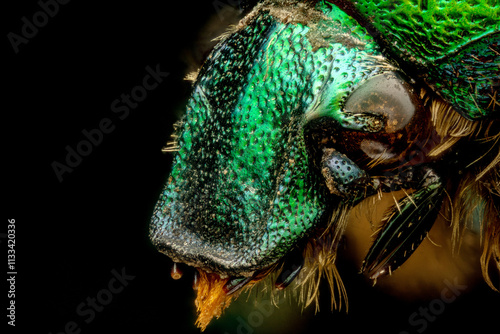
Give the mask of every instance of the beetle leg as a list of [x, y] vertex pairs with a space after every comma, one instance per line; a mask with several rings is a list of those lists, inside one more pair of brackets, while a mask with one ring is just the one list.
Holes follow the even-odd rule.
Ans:
[[304, 259], [301, 254], [297, 254], [296, 256], [292, 256], [286, 260], [285, 260], [282, 271], [275, 282], [275, 287], [279, 290], [286, 288], [298, 275], [302, 269], [304, 265]]
[[361, 186], [364, 190], [366, 184], [370, 181], [368, 174], [357, 166], [354, 162], [345, 155], [332, 148], [324, 148], [321, 163], [321, 172], [331, 193], [345, 198], [354, 199], [356, 198], [359, 191], [354, 191]]
[[252, 277], [235, 277], [235, 278], [228, 279], [230, 280], [223, 286], [223, 291], [224, 291], [226, 295], [230, 295], [234, 293], [242, 288], [252, 280]]
[[371, 279], [375, 279], [379, 276], [389, 274], [403, 264], [411, 255], [420, 244], [432, 226], [438, 215], [444, 196], [444, 189], [438, 175], [431, 168], [424, 168], [425, 175], [418, 190], [402, 199], [398, 204], [399, 210], [394, 207], [386, 219], [387, 223], [378, 235], [363, 262], [361, 272], [366, 272]]

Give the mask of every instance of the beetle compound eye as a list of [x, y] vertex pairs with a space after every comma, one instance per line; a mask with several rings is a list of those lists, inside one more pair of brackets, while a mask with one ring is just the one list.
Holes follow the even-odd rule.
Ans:
[[[420, 97], [420, 89], [415, 89], [399, 72], [387, 72], [373, 76], [362, 83], [348, 96], [338, 116], [324, 119], [332, 124], [328, 130], [321, 132], [317, 141], [318, 145], [332, 148], [347, 155], [357, 166], [364, 170], [381, 169], [373, 172], [382, 172], [396, 168], [402, 163], [411, 165], [428, 161], [427, 148], [434, 145], [431, 141], [433, 130], [429, 106], [424, 105]], [[419, 160], [414, 159], [415, 152], [419, 152]], [[426, 150], [421, 149], [425, 146]]]
[[344, 111], [354, 114], [377, 114], [382, 115], [386, 119], [385, 132], [392, 133], [402, 129], [409, 123], [419, 108], [419, 101], [412, 88], [397, 72], [389, 72], [372, 77], [353, 92], [345, 103]]

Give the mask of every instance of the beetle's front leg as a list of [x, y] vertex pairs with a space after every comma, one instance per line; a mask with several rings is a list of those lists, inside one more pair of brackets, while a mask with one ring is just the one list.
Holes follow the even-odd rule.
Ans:
[[431, 228], [436, 219], [441, 207], [444, 196], [444, 189], [439, 175], [431, 168], [427, 166], [421, 166], [415, 176], [421, 176], [421, 181], [417, 186], [417, 190], [412, 194], [405, 197], [393, 208], [387, 216], [385, 226], [378, 235], [375, 241], [369, 251], [363, 263], [361, 271], [366, 273], [370, 278], [375, 279], [379, 276], [389, 274], [403, 264], [412, 254], [420, 244]]
[[342, 197], [346, 199], [354, 200], [358, 197], [358, 193], [368, 185], [370, 181], [368, 174], [354, 163], [354, 162], [345, 155], [332, 148], [324, 148], [321, 163], [321, 173], [330, 192], [335, 195]]

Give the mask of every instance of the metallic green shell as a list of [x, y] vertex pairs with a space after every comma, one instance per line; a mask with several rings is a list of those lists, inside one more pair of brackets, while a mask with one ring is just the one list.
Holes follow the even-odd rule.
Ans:
[[386, 47], [388, 53], [404, 68], [414, 76], [422, 78], [438, 93], [451, 104], [466, 118], [475, 120], [487, 117], [498, 118], [500, 114], [500, 105], [494, 101], [499, 99], [498, 91], [500, 83], [500, 2], [496, 0], [427, 0], [383, 1], [359, 0], [354, 2], [332, 1], [355, 13], [372, 34], [379, 38]]
[[321, 115], [336, 117], [341, 111], [340, 105], [357, 84], [381, 70], [373, 64], [373, 57], [381, 54], [373, 38], [353, 19], [336, 7], [329, 4], [318, 7], [324, 12], [317, 25], [329, 31], [328, 36], [321, 36], [325, 46], [317, 47], [312, 44], [313, 30], [307, 25], [280, 22], [264, 11], [245, 27], [227, 38], [217, 46], [201, 70], [189, 101], [176, 155], [170, 177], [160, 197], [153, 215], [150, 234], [155, 246], [174, 260], [224, 274], [249, 275], [255, 270], [267, 267], [285, 255], [316, 226], [329, 218], [325, 188], [317, 175], [311, 172], [303, 131], [306, 113], [321, 116], [315, 110], [323, 103], [329, 103]]
[[[331, 208], [338, 204], [327, 191], [318, 174], [311, 172], [311, 157], [308, 152], [304, 134], [305, 125], [316, 118], [330, 118], [343, 126], [349, 123], [349, 115], [342, 109], [350, 94], [370, 78], [394, 67], [385, 57], [398, 63], [411, 78], [424, 80], [455, 107], [466, 118], [498, 117], [500, 107], [491, 102], [497, 97], [499, 65], [499, 5], [483, 1], [476, 5], [471, 2], [443, 1], [438, 2], [398, 1], [318, 1], [314, 10], [310, 9], [317, 17], [293, 21], [274, 15], [269, 8], [279, 11], [281, 5], [288, 2], [298, 13], [298, 0], [266, 1], [272, 6], [262, 8], [239, 29], [219, 43], [201, 69], [189, 100], [170, 177], [161, 194], [151, 221], [150, 237], [156, 247], [176, 261], [227, 275], [248, 276], [275, 263], [309, 236], [316, 227], [326, 223], [330, 216]], [[344, 10], [327, 2], [337, 2]]]

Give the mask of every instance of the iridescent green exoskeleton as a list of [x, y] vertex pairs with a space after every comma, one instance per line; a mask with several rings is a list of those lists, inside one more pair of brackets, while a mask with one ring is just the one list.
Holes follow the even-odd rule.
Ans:
[[500, 107], [498, 103], [500, 48], [500, 5], [496, 0], [468, 1], [411, 0], [401, 1], [275, 1], [261, 2], [236, 28], [216, 46], [198, 74], [178, 139], [172, 171], [158, 202], [152, 218], [150, 237], [156, 247], [174, 260], [224, 276], [249, 277], [272, 266], [304, 243], [315, 231], [330, 224], [331, 214], [340, 204], [353, 206], [374, 193], [414, 188], [414, 193], [399, 202], [376, 239], [365, 260], [363, 269], [372, 279], [396, 269], [410, 256], [430, 229], [440, 210], [448, 180], [466, 166], [462, 159], [426, 154], [443, 140], [434, 128], [426, 98], [435, 96], [454, 108], [453, 112], [473, 121], [498, 118]]

